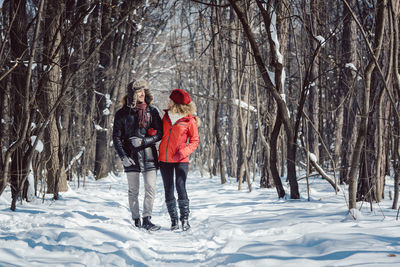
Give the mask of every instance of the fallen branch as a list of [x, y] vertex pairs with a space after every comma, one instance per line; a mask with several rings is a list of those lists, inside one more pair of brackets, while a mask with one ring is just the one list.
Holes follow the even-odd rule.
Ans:
[[308, 152], [308, 151], [306, 152], [310, 154], [310, 162], [311, 164], [315, 169], [322, 177], [324, 179], [330, 183], [336, 191], [337, 192], [341, 191], [338, 188], [332, 178], [322, 169], [316, 161], [316, 158], [314, 154]]

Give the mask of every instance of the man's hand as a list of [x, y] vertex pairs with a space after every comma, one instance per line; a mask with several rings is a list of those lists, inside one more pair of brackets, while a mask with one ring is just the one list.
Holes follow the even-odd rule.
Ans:
[[141, 146], [142, 142], [142, 138], [140, 138], [135, 136], [130, 138], [129, 138], [133, 146], [136, 148], [140, 146]]
[[129, 167], [133, 165], [135, 165], [135, 163], [133, 159], [129, 157], [125, 156], [122, 160], [122, 163], [124, 167]]

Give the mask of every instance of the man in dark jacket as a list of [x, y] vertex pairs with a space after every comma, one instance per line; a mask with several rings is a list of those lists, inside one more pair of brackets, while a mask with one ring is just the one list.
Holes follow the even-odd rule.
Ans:
[[[123, 107], [116, 112], [114, 120], [113, 133], [113, 141], [116, 151], [121, 159], [128, 179], [128, 192], [129, 204], [135, 226], [144, 228], [152, 231], [160, 229], [160, 226], [155, 225], [150, 221], [151, 217], [155, 194], [156, 170], [159, 168], [157, 150], [155, 145], [162, 137], [162, 122], [157, 109], [150, 105], [153, 98], [151, 94], [146, 81], [142, 80], [129, 83], [127, 87], [127, 94], [121, 101]], [[143, 222], [140, 219], [138, 195], [140, 186], [140, 173], [143, 173], [145, 193], [142, 212]]]

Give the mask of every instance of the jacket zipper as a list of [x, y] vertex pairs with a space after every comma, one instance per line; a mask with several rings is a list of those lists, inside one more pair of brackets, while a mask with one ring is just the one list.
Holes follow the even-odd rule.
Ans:
[[167, 160], [168, 148], [170, 137], [172, 130], [173, 125], [171, 123], [170, 131], [169, 129], [169, 134], [167, 142], [166, 149], [165, 162], [169, 162]]

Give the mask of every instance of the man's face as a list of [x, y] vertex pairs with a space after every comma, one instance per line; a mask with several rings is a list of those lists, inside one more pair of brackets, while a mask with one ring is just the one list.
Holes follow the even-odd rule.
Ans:
[[136, 93], [137, 103], [143, 103], [145, 100], [145, 89], [139, 89], [141, 90], [136, 90]]

